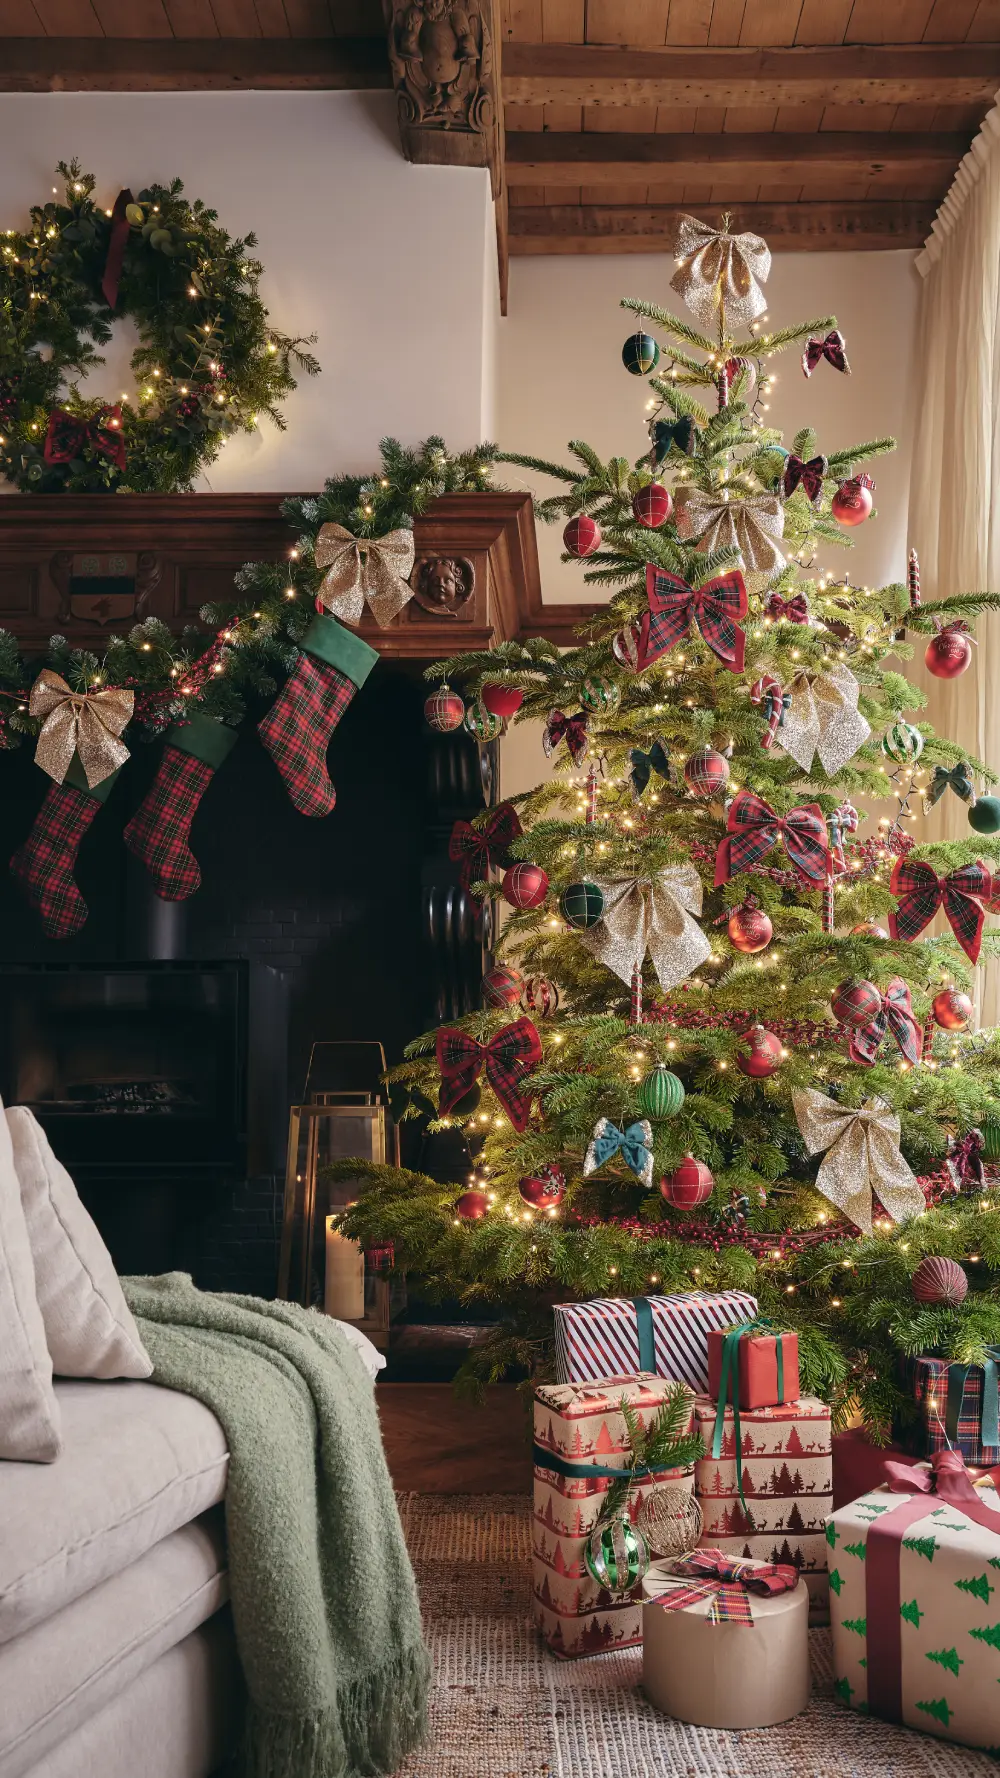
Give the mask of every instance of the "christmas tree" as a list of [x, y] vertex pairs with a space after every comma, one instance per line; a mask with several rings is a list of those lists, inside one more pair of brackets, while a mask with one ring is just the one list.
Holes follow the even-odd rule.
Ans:
[[[967, 628], [1000, 597], [979, 591], [922, 603], [915, 558], [891, 586], [857, 586], [826, 564], [872, 514], [871, 466], [895, 441], [842, 442], [802, 430], [787, 445], [768, 420], [774, 360], [792, 353], [808, 377], [849, 374], [847, 347], [832, 315], [772, 330], [762, 289], [771, 260], [762, 242], [684, 221], [674, 287], [689, 314], [627, 298], [640, 329], [624, 343], [625, 369], [645, 378], [650, 447], [635, 463], [572, 442], [568, 466], [509, 456], [563, 484], [537, 515], [564, 523], [565, 551], [610, 598], [568, 653], [537, 640], [442, 662], [435, 674], [462, 689], [469, 729], [487, 739], [507, 720], [541, 719], [557, 776], [455, 832], [452, 849], [474, 894], [512, 907], [479, 1012], [416, 1040], [390, 1082], [403, 1113], [463, 1126], [470, 1150], [470, 1188], [460, 1194], [414, 1171], [345, 1164], [367, 1183], [344, 1228], [365, 1243], [388, 1241], [431, 1296], [502, 1304], [502, 1330], [473, 1360], [480, 1378], [547, 1364], [553, 1301], [714, 1287], [751, 1289], [764, 1313], [799, 1332], [803, 1388], [861, 1410], [878, 1438], [905, 1402], [898, 1357], [931, 1350], [974, 1359], [994, 1335], [1000, 1306], [1000, 1201], [981, 1164], [1000, 1143], [997, 1035], [969, 1032], [974, 962], [998, 949], [983, 929], [999, 847], [1000, 802], [978, 793], [996, 774], [913, 717], [925, 700], [904, 672], [917, 647], [942, 676], [965, 670], [973, 656]], [[969, 840], [921, 844], [920, 814], [943, 794], [969, 805]], [[428, 721], [444, 730], [462, 721], [463, 701], [445, 686], [427, 701]]]

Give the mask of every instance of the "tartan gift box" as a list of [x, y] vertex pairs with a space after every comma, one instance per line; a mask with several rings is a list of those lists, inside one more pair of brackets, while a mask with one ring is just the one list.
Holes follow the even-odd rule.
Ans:
[[[674, 1382], [650, 1375], [630, 1375], [586, 1383], [540, 1385], [534, 1401], [533, 1588], [535, 1622], [552, 1651], [565, 1659], [641, 1642], [641, 1600], [638, 1588], [624, 1597], [612, 1596], [589, 1576], [585, 1561], [585, 1548], [602, 1514], [605, 1497], [615, 1477], [628, 1470], [627, 1433], [619, 1405], [624, 1395], [644, 1427], [654, 1419]], [[635, 1480], [631, 1503], [635, 1508], [645, 1492], [678, 1471], [666, 1470]]]
[[[835, 1692], [851, 1708], [995, 1754], [1000, 1746], [1000, 1503], [992, 1487], [975, 1490], [956, 1453], [941, 1452], [935, 1460], [936, 1472], [886, 1463], [888, 1482], [833, 1513], [827, 1526]], [[933, 1482], [943, 1493], [924, 1492]]]
[[966, 1364], [937, 1357], [924, 1356], [903, 1360], [904, 1378], [919, 1410], [916, 1423], [900, 1421], [893, 1431], [900, 1445], [909, 1453], [929, 1457], [941, 1449], [956, 1448], [968, 1464], [990, 1467], [1000, 1462], [1000, 1375], [997, 1362], [1000, 1348], [991, 1348], [984, 1365]]
[[798, 1336], [792, 1332], [771, 1331], [765, 1322], [747, 1323], [722, 1332], [713, 1330], [708, 1333], [708, 1392], [717, 1402], [721, 1391], [729, 1401], [733, 1399], [733, 1381], [736, 1385], [736, 1400], [741, 1410], [780, 1405], [799, 1399]]
[[[758, 1561], [795, 1566], [808, 1584], [812, 1622], [824, 1621], [827, 1604], [827, 1554], [824, 1525], [832, 1508], [832, 1444], [830, 1407], [813, 1397], [777, 1406], [739, 1412], [739, 1446], [732, 1406], [725, 1406], [720, 1439], [715, 1441], [718, 1407], [709, 1397], [695, 1399], [695, 1422], [708, 1454], [695, 1465], [696, 1493], [705, 1520], [700, 1544]], [[719, 1443], [719, 1456], [711, 1456], [714, 1441]]]
[[743, 1291], [716, 1292], [694, 1291], [648, 1297], [603, 1299], [555, 1306], [556, 1369], [559, 1382], [584, 1382], [603, 1377], [651, 1372], [661, 1377], [687, 1382], [694, 1391], [704, 1392], [708, 1386], [707, 1340], [710, 1330], [722, 1330], [756, 1316], [757, 1300]]

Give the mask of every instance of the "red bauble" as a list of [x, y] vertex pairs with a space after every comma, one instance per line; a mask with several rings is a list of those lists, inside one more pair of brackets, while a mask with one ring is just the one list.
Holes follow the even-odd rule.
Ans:
[[947, 626], [928, 642], [925, 654], [925, 664], [932, 675], [945, 679], [952, 679], [961, 675], [970, 665], [972, 658], [972, 644], [967, 634], [959, 627]]
[[463, 1220], [479, 1220], [486, 1216], [489, 1208], [489, 1202], [486, 1194], [477, 1190], [468, 1190], [460, 1196], [455, 1205], [456, 1215]]
[[484, 1004], [495, 1007], [510, 1007], [518, 1003], [524, 987], [524, 979], [520, 971], [510, 965], [497, 964], [485, 973], [482, 979], [482, 993]]
[[507, 720], [517, 712], [523, 701], [524, 693], [521, 688], [501, 683], [488, 683], [482, 688], [481, 701], [487, 710], [503, 719]]
[[673, 508], [673, 502], [669, 491], [660, 483], [654, 481], [638, 491], [633, 499], [632, 508], [635, 519], [648, 528], [658, 528], [670, 518]]
[[462, 726], [465, 714], [465, 705], [462, 697], [444, 685], [428, 697], [424, 704], [424, 715], [429, 725], [436, 731], [442, 733], [453, 732]]
[[728, 935], [735, 949], [745, 954], [753, 954], [763, 950], [770, 943], [773, 933], [772, 921], [763, 910], [743, 904], [730, 914], [727, 925]]
[[729, 762], [724, 755], [709, 747], [696, 750], [686, 761], [684, 767], [684, 779], [695, 796], [708, 799], [717, 795], [728, 782], [730, 774]]
[[600, 527], [589, 515], [581, 514], [569, 521], [563, 532], [564, 547], [570, 555], [583, 559], [595, 552], [601, 546], [602, 536]]
[[938, 1026], [946, 1030], [955, 1031], [965, 1029], [972, 1018], [974, 1009], [972, 1000], [965, 994], [952, 988], [939, 993], [933, 1000], [932, 1007], [934, 1018]]
[[924, 1305], [958, 1307], [966, 1297], [968, 1290], [968, 1278], [962, 1266], [952, 1259], [938, 1256], [928, 1256], [921, 1261], [911, 1279], [911, 1290], [916, 1301]]
[[709, 1197], [714, 1187], [714, 1177], [706, 1165], [689, 1155], [671, 1174], [661, 1179], [659, 1189], [666, 1202], [678, 1209], [689, 1209], [697, 1207]]
[[832, 1010], [839, 1021], [848, 1026], [861, 1026], [870, 1022], [880, 1010], [882, 1005], [882, 994], [872, 982], [858, 978], [852, 978], [838, 985], [831, 997]]
[[756, 1024], [744, 1034], [743, 1044], [736, 1054], [736, 1062], [741, 1072], [752, 1078], [766, 1078], [773, 1074], [782, 1062], [782, 1045], [777, 1037], [760, 1024]]
[[831, 502], [831, 510], [834, 517], [839, 523], [847, 527], [857, 526], [866, 520], [872, 510], [873, 502], [871, 489], [862, 478], [851, 478], [841, 485]]
[[561, 1202], [566, 1190], [565, 1178], [560, 1169], [553, 1164], [542, 1168], [537, 1175], [524, 1177], [519, 1180], [518, 1187], [519, 1195], [524, 1203], [540, 1210], [547, 1210], [555, 1207]]
[[882, 939], [889, 939], [889, 931], [873, 921], [865, 921], [854, 926], [851, 930], [853, 935], [859, 935]]
[[545, 901], [549, 885], [546, 873], [537, 865], [527, 862], [514, 863], [505, 873], [502, 882], [502, 893], [508, 904], [519, 910], [526, 910], [538, 907]]

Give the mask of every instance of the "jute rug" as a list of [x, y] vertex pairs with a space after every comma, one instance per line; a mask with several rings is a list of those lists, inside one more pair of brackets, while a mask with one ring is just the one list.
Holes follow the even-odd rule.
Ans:
[[530, 1502], [516, 1496], [401, 1496], [403, 1522], [418, 1579], [436, 1677], [431, 1710], [432, 1739], [396, 1778], [988, 1778], [998, 1778], [995, 1761], [967, 1749], [861, 1717], [832, 1698], [829, 1631], [812, 1631], [814, 1698], [806, 1714], [777, 1728], [739, 1733], [692, 1728], [656, 1713], [641, 1696], [641, 1650], [630, 1649], [571, 1662], [558, 1661], [543, 1650], [530, 1618]]

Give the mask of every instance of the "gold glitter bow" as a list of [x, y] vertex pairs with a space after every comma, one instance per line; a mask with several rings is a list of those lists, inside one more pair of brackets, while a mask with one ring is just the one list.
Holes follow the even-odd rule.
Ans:
[[720, 307], [724, 304], [724, 323], [728, 326], [746, 326], [766, 310], [767, 302], [759, 284], [767, 280], [771, 266], [771, 254], [764, 240], [753, 233], [732, 234], [714, 229], [690, 215], [682, 215], [679, 220], [674, 250], [681, 262], [671, 280], [671, 287], [679, 293], [691, 311], [707, 326], [718, 320]]
[[679, 536], [685, 540], [698, 540], [700, 552], [707, 553], [726, 547], [739, 549], [747, 578], [764, 584], [784, 565], [784, 556], [774, 540], [783, 536], [784, 510], [777, 496], [765, 493], [735, 496], [726, 500], [719, 492], [707, 493], [691, 485], [675, 488], [676, 523]]
[[817, 751], [826, 775], [831, 778], [850, 760], [871, 734], [869, 725], [857, 709], [859, 690], [858, 681], [846, 666], [838, 664], [825, 673], [804, 669], [796, 674], [788, 689], [791, 700], [777, 738], [784, 749], [805, 772], [810, 772]]
[[377, 539], [359, 539], [337, 523], [324, 523], [317, 536], [315, 558], [317, 566], [328, 570], [319, 589], [319, 600], [333, 615], [352, 625], [360, 623], [366, 599], [379, 626], [387, 627], [413, 596], [407, 579], [413, 568], [415, 550], [412, 530], [396, 529]]
[[648, 948], [660, 986], [666, 991], [684, 979], [710, 955], [711, 946], [692, 915], [702, 913], [702, 882], [693, 865], [668, 866], [651, 878], [596, 879], [605, 899], [602, 919], [578, 936], [600, 961], [630, 984], [635, 966], [640, 966]]
[[33, 685], [29, 701], [29, 714], [45, 719], [37, 740], [35, 762], [61, 785], [77, 751], [91, 789], [107, 778], [131, 756], [119, 738], [133, 714], [134, 694], [130, 689], [110, 688], [82, 693], [74, 692], [60, 675], [46, 667]]
[[877, 1097], [867, 1100], [859, 1111], [840, 1106], [824, 1094], [813, 1089], [795, 1089], [792, 1096], [795, 1114], [805, 1145], [812, 1155], [826, 1150], [815, 1181], [816, 1188], [866, 1234], [872, 1233], [872, 1194], [876, 1193], [889, 1218], [899, 1223], [926, 1210], [925, 1196], [899, 1150], [900, 1118], [885, 1101]]

